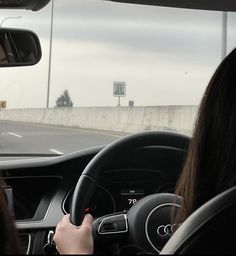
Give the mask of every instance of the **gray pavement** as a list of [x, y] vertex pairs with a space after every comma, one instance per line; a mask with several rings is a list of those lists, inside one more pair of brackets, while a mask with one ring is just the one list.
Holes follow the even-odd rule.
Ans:
[[124, 133], [84, 129], [38, 124], [22, 123], [14, 122], [0, 121], [0, 129], [1, 133], [0, 138], [0, 154], [13, 154], [17, 153], [24, 154], [24, 153], [31, 154], [59, 154], [57, 155], [68, 153], [79, 150], [102, 145], [106, 145], [119, 138], [125, 135]]

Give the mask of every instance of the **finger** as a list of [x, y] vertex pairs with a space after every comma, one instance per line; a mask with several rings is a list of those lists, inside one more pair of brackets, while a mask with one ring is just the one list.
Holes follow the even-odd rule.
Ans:
[[67, 215], [63, 215], [65, 216], [63, 217], [61, 222], [64, 222], [62, 223], [67, 224], [71, 223], [70, 220], [70, 216], [68, 213]]
[[83, 226], [91, 226], [93, 221], [93, 218], [91, 214], [86, 214], [83, 220], [82, 225]]
[[69, 215], [64, 215], [60, 222], [57, 224], [56, 229], [56, 230], [60, 230], [61, 229], [65, 226], [68, 226], [69, 222], [70, 224], [70, 219]]

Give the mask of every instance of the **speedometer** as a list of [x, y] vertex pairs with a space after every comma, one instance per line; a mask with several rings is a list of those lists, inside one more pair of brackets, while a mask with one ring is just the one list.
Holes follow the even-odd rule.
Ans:
[[[110, 214], [115, 212], [115, 203], [113, 198], [111, 194], [108, 190], [101, 186], [97, 186], [93, 196], [90, 201], [90, 202], [87, 207], [88, 211], [91, 213], [94, 218], [97, 218], [105, 215]], [[73, 188], [67, 195], [64, 200], [62, 206], [63, 210], [66, 214], [70, 213], [70, 206], [72, 198], [74, 192]]]

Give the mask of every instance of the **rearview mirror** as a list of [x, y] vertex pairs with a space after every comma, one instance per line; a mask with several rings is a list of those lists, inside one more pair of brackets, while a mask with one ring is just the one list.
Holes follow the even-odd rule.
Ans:
[[40, 61], [41, 57], [41, 48], [39, 39], [36, 34], [31, 31], [27, 30], [18, 29], [0, 28], [0, 67], [24, 66], [34, 65]]

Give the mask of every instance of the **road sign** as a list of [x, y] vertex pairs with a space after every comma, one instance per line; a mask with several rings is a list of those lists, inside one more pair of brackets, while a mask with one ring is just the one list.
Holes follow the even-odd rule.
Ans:
[[124, 82], [114, 82], [113, 85], [113, 96], [116, 97], [125, 97], [126, 95], [126, 83]]

